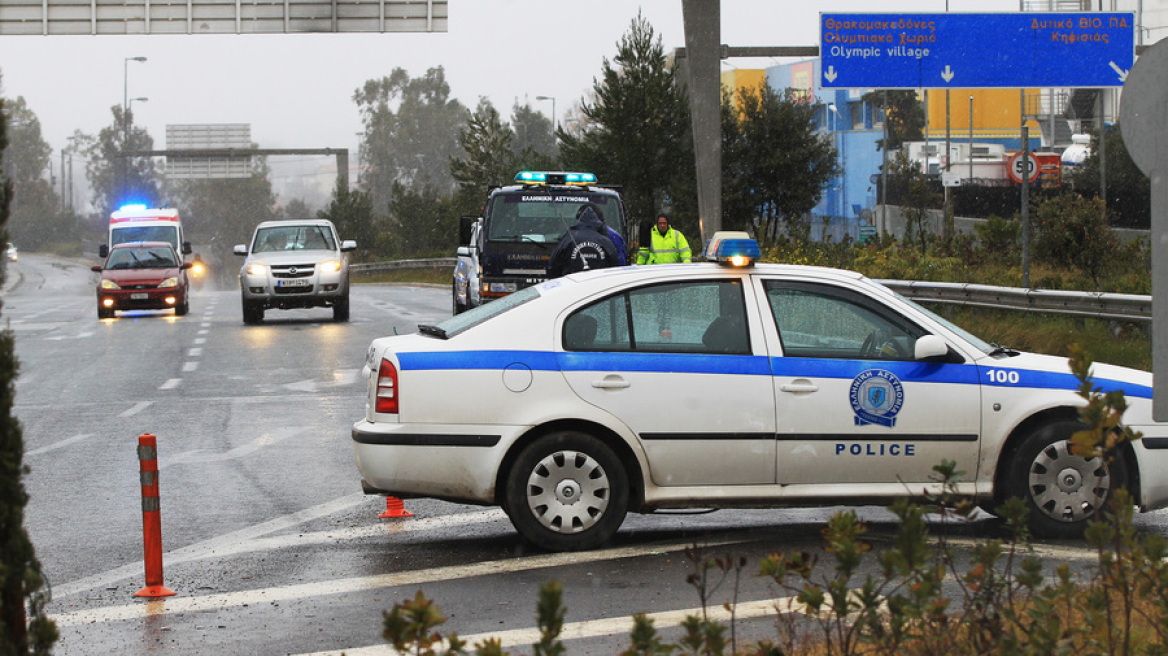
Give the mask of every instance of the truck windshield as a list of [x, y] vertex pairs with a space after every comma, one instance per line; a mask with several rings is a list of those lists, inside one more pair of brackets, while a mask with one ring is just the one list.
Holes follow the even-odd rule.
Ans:
[[619, 203], [614, 195], [596, 193], [562, 194], [517, 192], [495, 195], [488, 210], [487, 241], [550, 243], [556, 243], [575, 221], [576, 212], [580, 206], [588, 201], [597, 205], [607, 226], [623, 234], [623, 220]]
[[121, 226], [114, 228], [110, 231], [110, 247], [118, 244], [136, 242], [169, 242], [176, 251], [180, 249], [177, 227], [168, 225], [164, 226], [134, 226]]

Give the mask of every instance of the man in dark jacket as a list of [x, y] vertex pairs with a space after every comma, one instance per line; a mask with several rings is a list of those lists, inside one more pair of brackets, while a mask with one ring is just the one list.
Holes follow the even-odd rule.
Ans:
[[566, 232], [551, 255], [548, 265], [547, 274], [549, 279], [580, 271], [604, 268], [619, 265], [618, 250], [606, 233], [605, 226], [596, 212], [590, 207], [586, 207], [578, 214], [576, 223]]

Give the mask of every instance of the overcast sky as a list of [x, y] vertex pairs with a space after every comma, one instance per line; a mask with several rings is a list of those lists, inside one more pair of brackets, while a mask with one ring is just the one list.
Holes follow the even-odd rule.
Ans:
[[[507, 117], [514, 102], [528, 102], [550, 116], [552, 102], [534, 100], [537, 95], [556, 97], [555, 109], [560, 118], [589, 91], [605, 57], [612, 58], [618, 42], [640, 9], [668, 49], [684, 46], [681, 0], [586, 0], [449, 0], [449, 29], [446, 33], [184, 36], [21, 36], [0, 38], [0, 87], [5, 98], [23, 97], [41, 121], [44, 138], [57, 150], [76, 128], [93, 135], [112, 122], [111, 106], [122, 104], [125, 69], [129, 98], [148, 97], [148, 102], [133, 102], [135, 124], [146, 125], [158, 148], [164, 147], [166, 124], [250, 123], [252, 139], [262, 148], [348, 148], [355, 154], [361, 125], [352, 93], [367, 80], [381, 78], [399, 66], [416, 78], [432, 67], [443, 66], [453, 96], [472, 109], [484, 95]], [[819, 12], [893, 13], [1010, 11], [1018, 10], [1017, 0], [827, 0], [808, 2], [789, 0], [722, 0], [722, 42], [732, 46], [817, 46]], [[778, 60], [726, 60], [722, 68], [765, 68]], [[148, 57], [143, 63], [125, 61], [126, 57]]]

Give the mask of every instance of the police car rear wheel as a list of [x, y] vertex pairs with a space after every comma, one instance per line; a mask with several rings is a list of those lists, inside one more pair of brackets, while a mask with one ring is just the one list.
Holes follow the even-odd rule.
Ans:
[[592, 436], [577, 431], [565, 431], [549, 434], [525, 448], [509, 472], [507, 482], [507, 505], [510, 517], [517, 530], [532, 543], [550, 550], [561, 551], [589, 549], [603, 544], [616, 532], [625, 517], [628, 501], [627, 476], [619, 460], [609, 448]]
[[1116, 489], [1126, 486], [1128, 478], [1122, 457], [1114, 453], [1108, 462], [1101, 458], [1086, 458], [1071, 453], [1070, 439], [1075, 433], [1087, 428], [1082, 422], [1067, 420], [1046, 425], [1023, 440], [1012, 459], [1007, 476], [1007, 496], [1017, 496], [1026, 501], [1029, 510], [1028, 523], [1033, 534], [1042, 538], [1080, 538], [1088, 522], [1097, 519]]

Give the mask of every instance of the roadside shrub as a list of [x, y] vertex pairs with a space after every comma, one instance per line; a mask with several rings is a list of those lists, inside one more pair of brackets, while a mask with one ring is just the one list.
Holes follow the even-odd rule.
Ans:
[[1082, 270], [1097, 285], [1105, 268], [1120, 256], [1118, 242], [1108, 224], [1103, 203], [1098, 199], [1088, 200], [1072, 193], [1067, 193], [1045, 200], [1037, 206], [1035, 226], [1036, 234], [1033, 252], [1037, 260], [1052, 264]]
[[975, 224], [975, 230], [981, 249], [994, 253], [1001, 257], [1017, 255], [1020, 247], [1021, 222], [1017, 219], [1005, 219], [994, 213], [983, 223]]

